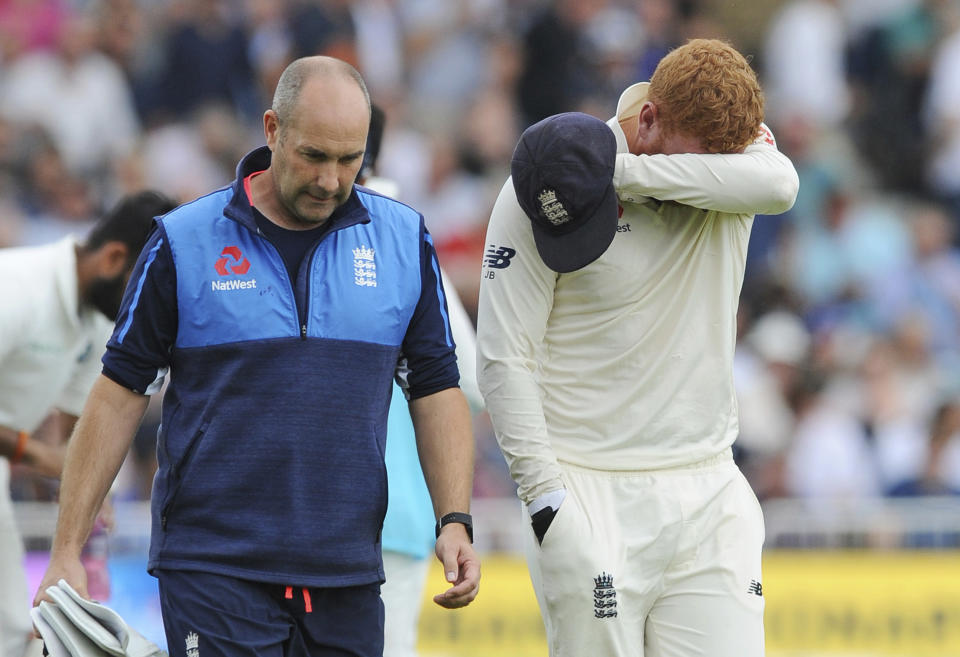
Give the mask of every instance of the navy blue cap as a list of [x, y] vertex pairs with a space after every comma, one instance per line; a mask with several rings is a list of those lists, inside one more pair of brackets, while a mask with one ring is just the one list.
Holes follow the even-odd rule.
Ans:
[[524, 130], [514, 152], [511, 164], [512, 179], [518, 202], [531, 221], [536, 246], [544, 263], [557, 273], [569, 273], [590, 264], [605, 252], [615, 236], [618, 222], [618, 203], [613, 181], [617, 149], [615, 134], [603, 121], [585, 113], [571, 112], [553, 115]]

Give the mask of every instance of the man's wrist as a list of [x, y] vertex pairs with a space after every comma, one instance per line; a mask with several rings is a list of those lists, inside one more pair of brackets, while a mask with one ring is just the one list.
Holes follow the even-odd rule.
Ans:
[[473, 523], [471, 514], [460, 512], [452, 512], [446, 514], [439, 519], [436, 525], [436, 537], [439, 538], [442, 528], [446, 525], [454, 523], [458, 523], [464, 525], [469, 539], [472, 544], [473, 540]]

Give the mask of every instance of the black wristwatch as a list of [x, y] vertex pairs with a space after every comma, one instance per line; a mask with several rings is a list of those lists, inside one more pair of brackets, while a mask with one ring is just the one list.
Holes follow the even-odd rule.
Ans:
[[473, 526], [472, 517], [470, 514], [458, 512], [451, 512], [440, 518], [436, 525], [436, 537], [439, 537], [442, 527], [448, 524], [455, 523], [459, 523], [464, 525], [466, 529], [468, 537], [471, 543], [473, 542]]

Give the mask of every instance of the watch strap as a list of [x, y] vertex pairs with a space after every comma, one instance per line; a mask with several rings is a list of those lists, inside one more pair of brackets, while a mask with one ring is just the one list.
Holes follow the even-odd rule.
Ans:
[[470, 514], [459, 512], [451, 512], [441, 517], [436, 525], [436, 537], [439, 537], [442, 527], [448, 524], [455, 523], [459, 523], [465, 526], [470, 542], [473, 543], [473, 526], [472, 517]]

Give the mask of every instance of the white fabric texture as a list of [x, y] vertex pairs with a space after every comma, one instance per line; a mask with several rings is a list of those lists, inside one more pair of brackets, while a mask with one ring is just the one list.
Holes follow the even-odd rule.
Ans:
[[46, 593], [54, 602], [44, 601], [31, 610], [31, 615], [51, 657], [166, 657], [167, 653], [132, 628], [112, 608], [83, 598], [62, 578], [56, 586], [47, 587]]
[[764, 532], [760, 506], [748, 484], [727, 453], [691, 467], [648, 472], [616, 473], [562, 466], [563, 475], [569, 486], [567, 497], [539, 546], [532, 530], [525, 531], [525, 553], [546, 629], [551, 657], [580, 657], [584, 655], [625, 655], [648, 657], [760, 657], [764, 654], [761, 555]]

